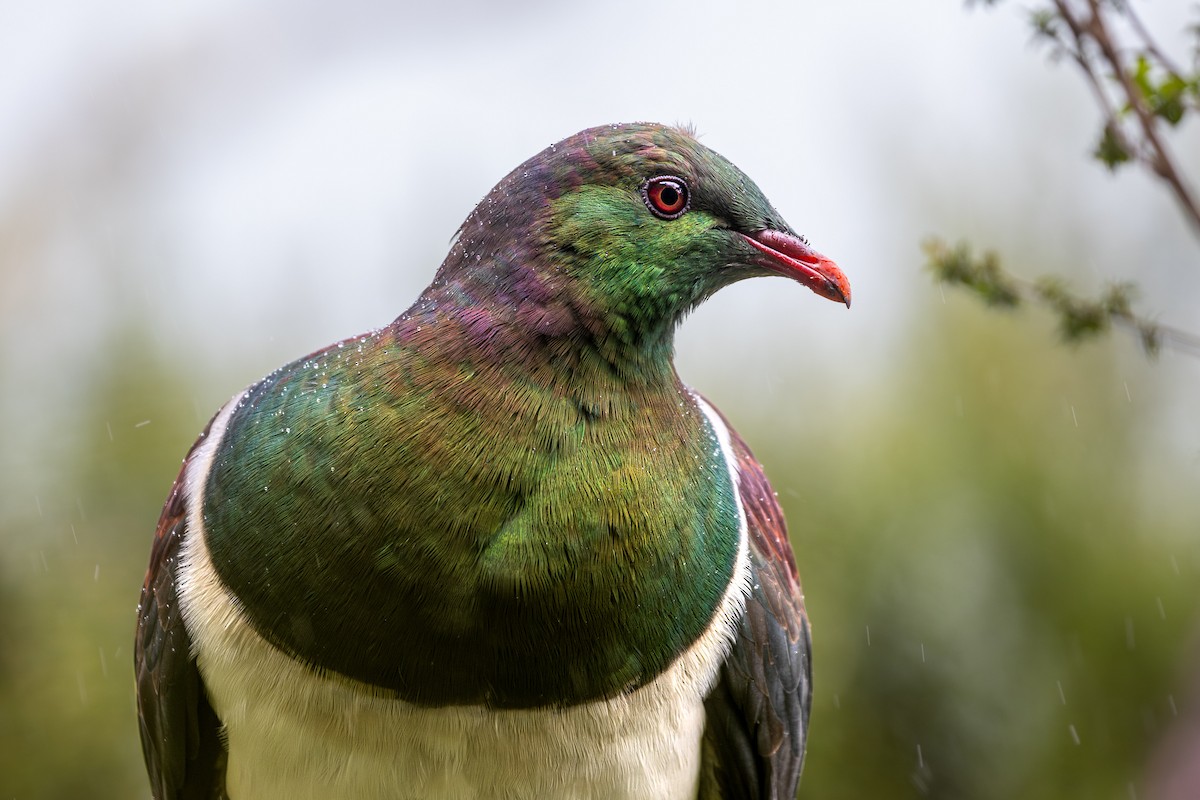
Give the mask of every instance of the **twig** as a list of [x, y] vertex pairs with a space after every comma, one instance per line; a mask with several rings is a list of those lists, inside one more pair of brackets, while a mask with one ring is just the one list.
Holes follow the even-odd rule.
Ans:
[[[1052, 0], [1060, 17], [1070, 30], [1075, 43], [1072, 54], [1098, 95], [1103, 96], [1103, 104], [1107, 119], [1106, 128], [1128, 152], [1132, 153], [1168, 184], [1184, 214], [1189, 220], [1196, 235], [1200, 237], [1200, 207], [1181, 175], [1173, 159], [1158, 135], [1157, 118], [1147, 106], [1141, 93], [1135, 85], [1120, 57], [1109, 31], [1100, 4], [1101, 0], [1087, 0], [1090, 11], [1087, 19], [1076, 15], [1070, 7], [1068, 0]], [[1137, 119], [1142, 137], [1149, 150], [1129, 147], [1128, 137], [1120, 127], [1117, 115], [1103, 90], [1087, 52], [1089, 41], [1096, 45], [1118, 83]], [[1146, 35], [1151, 53], [1158, 50]]]
[[1132, 310], [1132, 302], [1136, 289], [1128, 283], [1109, 286], [1098, 300], [1083, 298], [1068, 291], [1064, 282], [1058, 279], [1026, 280], [1004, 271], [995, 253], [989, 251], [976, 258], [965, 243], [952, 247], [937, 239], [931, 239], [922, 244], [928, 258], [927, 267], [942, 283], [964, 286], [978, 293], [987, 305], [1011, 309], [1034, 301], [1055, 312], [1063, 338], [1070, 342], [1079, 342], [1096, 336], [1115, 326], [1134, 333], [1147, 355], [1155, 356], [1163, 347], [1200, 358], [1200, 336], [1137, 316]]
[[1177, 79], [1182, 80], [1183, 72], [1173, 61], [1170, 57], [1159, 48], [1136, 12], [1131, 2], [1124, 2], [1121, 7], [1124, 14], [1129, 21], [1135, 32], [1142, 42], [1145, 52], [1152, 56], [1164, 69], [1168, 74]]

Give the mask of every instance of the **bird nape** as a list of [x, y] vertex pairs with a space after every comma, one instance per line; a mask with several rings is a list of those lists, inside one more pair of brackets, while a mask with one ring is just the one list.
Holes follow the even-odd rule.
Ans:
[[388, 326], [334, 344], [274, 371], [221, 408], [189, 452], [160, 518], [140, 602], [135, 657], [142, 742], [154, 798], [671, 798], [793, 798], [803, 761], [811, 694], [808, 623], [782, 512], [759, 463], [720, 413], [678, 378], [673, 365], [673, 334], [683, 314], [725, 285], [753, 276], [785, 275], [824, 297], [850, 305], [845, 275], [792, 230], [747, 175], [685, 131], [651, 123], [590, 128], [549, 147], [507, 175], [470, 214], [432, 282], [412, 307]]

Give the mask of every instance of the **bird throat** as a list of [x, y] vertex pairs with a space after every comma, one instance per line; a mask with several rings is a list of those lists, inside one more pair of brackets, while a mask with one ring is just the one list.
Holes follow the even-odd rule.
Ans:
[[667, 378], [631, 382], [601, 368], [553, 363], [532, 345], [516, 349], [522, 358], [485, 358], [467, 348], [459, 322], [442, 320], [418, 335], [409, 324], [346, 341], [283, 368], [254, 386], [239, 400], [206, 478], [203, 514], [208, 545], [218, 574], [262, 637], [304, 662], [426, 705], [479, 704], [507, 708], [570, 705], [613, 696], [651, 682], [708, 629], [732, 579], [740, 532], [735, 488], [714, 432], [671, 368]]

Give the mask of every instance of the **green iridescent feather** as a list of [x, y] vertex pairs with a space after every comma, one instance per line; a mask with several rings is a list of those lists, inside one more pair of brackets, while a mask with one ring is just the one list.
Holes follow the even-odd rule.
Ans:
[[[587, 130], [544, 151], [513, 172], [472, 212], [432, 285], [411, 309], [385, 329], [347, 341], [286, 366], [250, 389], [232, 418], [207, 480], [204, 513], [213, 560], [259, 632], [274, 644], [311, 663], [427, 704], [484, 703], [505, 708], [574, 703], [616, 694], [651, 681], [706, 629], [731, 577], [739, 524], [733, 488], [713, 432], [671, 365], [673, 330], [686, 312], [723, 285], [764, 271], [746, 266], [745, 245], [733, 230], [789, 229], [748, 177], [681, 130], [648, 125]], [[690, 212], [674, 221], [648, 214], [641, 192], [647, 177], [678, 174], [693, 187]]]

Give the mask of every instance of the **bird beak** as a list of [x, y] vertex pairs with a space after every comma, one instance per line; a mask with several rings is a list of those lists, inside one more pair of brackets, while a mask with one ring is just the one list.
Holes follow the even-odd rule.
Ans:
[[749, 244], [768, 257], [757, 263], [773, 272], [798, 281], [822, 297], [845, 304], [849, 309], [851, 301], [851, 293], [848, 280], [834, 262], [813, 250], [801, 238], [773, 229], [765, 229], [749, 234], [741, 234]]

